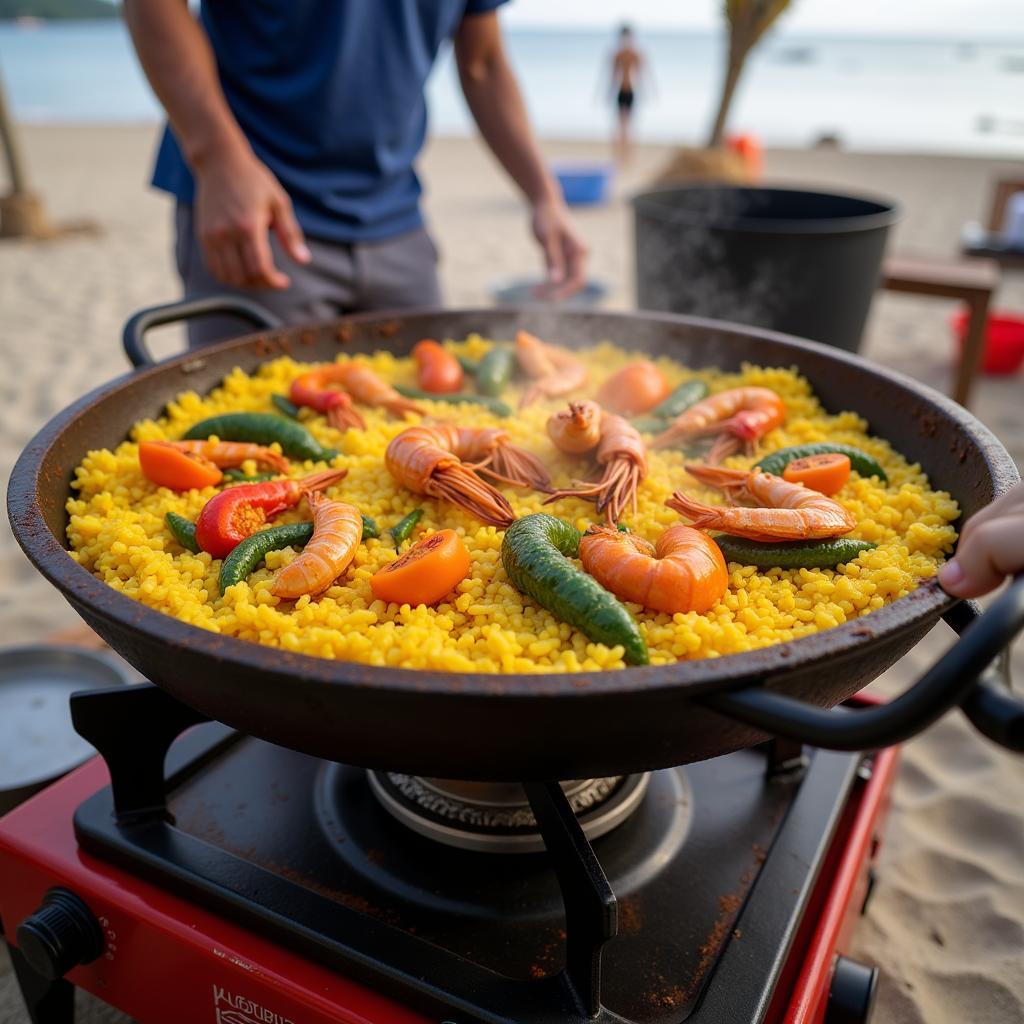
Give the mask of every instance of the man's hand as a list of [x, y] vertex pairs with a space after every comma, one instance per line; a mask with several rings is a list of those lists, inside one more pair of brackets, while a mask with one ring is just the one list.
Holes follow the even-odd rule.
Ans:
[[545, 295], [557, 299], [568, 297], [581, 289], [585, 283], [585, 272], [587, 249], [576, 233], [565, 204], [559, 200], [542, 200], [533, 205], [532, 224], [533, 232], [543, 251], [547, 270], [547, 280], [543, 291]]
[[311, 257], [288, 196], [268, 168], [248, 151], [212, 158], [196, 168], [195, 231], [210, 273], [226, 285], [238, 287], [284, 289], [291, 285], [288, 276], [275, 266], [269, 240], [269, 230], [274, 231], [288, 256], [297, 263], [308, 263]]

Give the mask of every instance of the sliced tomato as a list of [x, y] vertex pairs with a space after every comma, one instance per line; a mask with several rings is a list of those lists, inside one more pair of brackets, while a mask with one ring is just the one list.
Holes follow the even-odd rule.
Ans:
[[470, 568], [470, 557], [461, 537], [451, 529], [445, 529], [423, 538], [403, 555], [374, 574], [370, 581], [372, 592], [377, 599], [390, 603], [416, 605], [420, 604], [431, 605], [437, 604], [460, 582], [468, 576]]
[[139, 443], [139, 461], [143, 474], [153, 483], [178, 491], [200, 489], [220, 483], [223, 478], [223, 472], [207, 459], [177, 449], [168, 443], [156, 441]]
[[792, 483], [799, 483], [828, 496], [834, 495], [843, 487], [849, 478], [851, 470], [851, 462], [847, 455], [835, 453], [826, 453], [794, 460], [787, 464], [783, 472], [783, 478]]

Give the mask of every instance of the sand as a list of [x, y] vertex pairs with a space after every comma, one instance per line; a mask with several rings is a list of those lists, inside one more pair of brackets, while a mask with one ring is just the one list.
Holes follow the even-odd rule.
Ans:
[[[953, 714], [924, 736], [906, 745], [876, 889], [851, 954], [883, 968], [877, 1016], [879, 1024], [1006, 1024], [1024, 1019], [1024, 762], [978, 738], [960, 716]], [[118, 334], [125, 318], [138, 307], [175, 298], [180, 293], [171, 258], [171, 212], [169, 200], [142, 187], [156, 136], [152, 126], [44, 126], [23, 129], [30, 175], [54, 219], [92, 218], [103, 233], [46, 243], [0, 242], [0, 348], [5, 372], [0, 387], [0, 475], [5, 481], [19, 450], [46, 419], [80, 394], [126, 371]], [[488, 155], [472, 140], [433, 141], [422, 160], [427, 212], [442, 252], [444, 289], [450, 305], [486, 305], [492, 281], [533, 271], [539, 263], [519, 201]], [[892, 248], [953, 255], [963, 222], [985, 217], [993, 179], [1022, 172], [1019, 163], [971, 158], [808, 151], [769, 151], [765, 178], [777, 182], [838, 186], [896, 197], [907, 206]], [[952, 342], [946, 321], [953, 303], [881, 293], [874, 303], [863, 354], [945, 390], [951, 377]], [[640, 148], [632, 166], [616, 183], [614, 203], [578, 213], [577, 222], [592, 251], [592, 274], [610, 286], [609, 308], [629, 308], [632, 303], [631, 215], [624, 197], [643, 185], [667, 157], [664, 147]], [[0, 528], [0, 639], [25, 644], [77, 623], [77, 617], [29, 565], [13, 542], [5, 519]], [[1023, 378], [981, 378], [971, 406], [1024, 465]], [[941, 626], [875, 686], [895, 694], [941, 653], [949, 633]], [[0, 1024], [20, 1024], [25, 1018], [6, 962], [0, 953]], [[1006, 272], [997, 305], [1024, 310], [1024, 272]], [[79, 993], [80, 1020], [110, 1023], [127, 1019]], [[600, 145], [547, 143], [552, 157], [605, 156]], [[154, 346], [168, 355], [181, 340], [173, 327], [159, 334]], [[1017, 679], [1024, 678], [1024, 652], [1017, 651]]]

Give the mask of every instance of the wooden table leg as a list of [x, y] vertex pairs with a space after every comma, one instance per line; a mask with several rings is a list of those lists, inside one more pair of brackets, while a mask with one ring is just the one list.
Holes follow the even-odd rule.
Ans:
[[969, 315], [966, 335], [957, 372], [953, 397], [955, 401], [966, 407], [973, 382], [981, 365], [987, 321], [990, 296], [986, 293], [976, 295], [968, 300]]

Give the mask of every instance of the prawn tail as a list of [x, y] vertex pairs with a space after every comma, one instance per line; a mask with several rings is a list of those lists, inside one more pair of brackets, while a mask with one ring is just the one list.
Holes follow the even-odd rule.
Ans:
[[394, 416], [403, 418], [409, 414], [415, 414], [421, 416], [426, 416], [425, 410], [415, 402], [409, 399], [400, 396], [390, 399], [384, 404], [386, 409]]
[[649, 445], [650, 449], [660, 449], [673, 446], [690, 439], [694, 436], [691, 428], [686, 426], [672, 424], [665, 430], [652, 439]]
[[734, 469], [702, 463], [692, 463], [685, 466], [686, 472], [700, 482], [716, 488], [724, 490], [745, 485], [749, 475], [747, 471]]
[[665, 502], [666, 506], [689, 519], [694, 528], [717, 527], [723, 510], [699, 502], [680, 492], [674, 492], [672, 496]]
[[543, 389], [540, 384], [532, 384], [526, 391], [521, 398], [518, 406], [520, 410], [525, 409], [543, 395]]
[[329, 424], [339, 430], [344, 430], [352, 428], [364, 430], [366, 425], [362, 417], [349, 401], [333, 405], [327, 412], [326, 416]]
[[448, 501], [459, 507], [485, 524], [507, 529], [516, 518], [507, 498], [485, 481], [480, 479], [468, 466], [461, 464], [452, 464], [438, 467], [426, 482], [425, 491], [430, 496]]
[[735, 434], [728, 432], [718, 435], [707, 455], [708, 464], [714, 466], [726, 458], [740, 451], [744, 446], [744, 441]]

